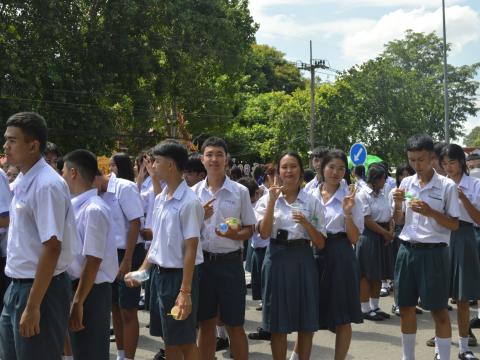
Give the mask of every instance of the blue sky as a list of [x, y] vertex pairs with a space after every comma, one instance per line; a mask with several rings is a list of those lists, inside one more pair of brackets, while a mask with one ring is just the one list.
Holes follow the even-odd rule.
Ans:
[[[313, 57], [328, 60], [332, 68], [342, 70], [376, 56], [383, 50], [383, 45], [391, 40], [401, 38], [407, 29], [427, 33], [435, 31], [442, 37], [442, 0], [250, 0], [250, 10], [254, 19], [260, 26], [257, 36], [257, 43], [270, 45], [285, 53], [287, 59], [292, 61], [301, 60], [307, 62], [309, 55], [309, 40], [313, 40]], [[447, 61], [455, 65], [471, 64], [480, 61], [480, 0], [446, 0], [447, 39], [452, 45], [452, 50]], [[480, 114], [475, 118], [470, 118], [465, 125], [466, 134], [475, 126], [480, 126]], [[318, 74], [324, 80], [334, 80], [333, 74], [322, 71]], [[475, 100], [480, 108], [480, 89]], [[480, 81], [480, 73], [476, 78]]]

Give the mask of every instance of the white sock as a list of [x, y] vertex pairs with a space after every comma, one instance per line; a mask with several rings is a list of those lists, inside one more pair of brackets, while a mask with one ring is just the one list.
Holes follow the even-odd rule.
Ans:
[[227, 339], [228, 337], [228, 335], [226, 331], [225, 326], [216, 326], [217, 332], [217, 337], [224, 339]]
[[459, 350], [460, 354], [463, 354], [464, 352], [469, 351], [468, 341], [468, 337], [459, 337]]
[[440, 360], [450, 360], [451, 344], [451, 338], [440, 338], [436, 337], [436, 342], [438, 346], [438, 353], [440, 357]]
[[370, 306], [372, 310], [380, 309], [379, 308], [379, 298], [370, 298]]
[[125, 360], [133, 360], [135, 359], [125, 358]]
[[63, 360], [74, 360], [73, 355], [69, 355], [71, 356], [63, 356]]
[[117, 360], [125, 360], [125, 351], [123, 350], [117, 350]]
[[368, 302], [362, 302], [361, 305], [361, 309], [363, 313], [369, 313], [371, 309], [370, 308], [370, 303]]
[[291, 355], [289, 360], [299, 360], [299, 357], [297, 353], [293, 351]]
[[402, 341], [403, 355], [402, 360], [414, 360], [415, 358], [415, 349], [416, 337], [416, 333], [410, 334], [406, 334], [402, 333]]
[[389, 286], [388, 282], [386, 281], [382, 281], [382, 283], [381, 287], [384, 288], [388, 288]]

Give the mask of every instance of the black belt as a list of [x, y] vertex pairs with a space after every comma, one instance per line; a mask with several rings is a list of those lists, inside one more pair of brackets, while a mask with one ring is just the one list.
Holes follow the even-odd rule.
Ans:
[[[33, 283], [35, 279], [33, 278], [11, 278], [11, 280], [13, 283], [26, 284]], [[57, 275], [52, 277], [52, 280], [63, 275], [66, 272], [63, 272]]]
[[409, 248], [428, 249], [438, 248], [442, 248], [447, 246], [447, 244], [442, 242], [443, 243], [426, 243], [416, 242], [412, 242], [401, 240], [401, 244]]
[[344, 232], [340, 232], [338, 233], [327, 233], [327, 239], [346, 238], [347, 236], [348, 235]]
[[237, 250], [232, 252], [226, 253], [213, 253], [205, 251], [203, 251], [204, 260], [207, 260], [211, 262], [218, 261], [233, 260], [237, 260], [242, 258], [242, 252], [241, 250]]
[[161, 273], [168, 273], [179, 272], [183, 270], [183, 268], [168, 268], [162, 267], [158, 265], [155, 265], [155, 268]]
[[265, 252], [267, 247], [257, 247], [259, 248], [254, 248], [254, 251], [257, 252]]
[[272, 238], [269, 242], [277, 245], [288, 246], [286, 247], [296, 246], [309, 245], [311, 240], [303, 239], [286, 240], [274, 239]]
[[459, 221], [459, 227], [473, 227], [473, 223], [468, 222], [460, 220]]

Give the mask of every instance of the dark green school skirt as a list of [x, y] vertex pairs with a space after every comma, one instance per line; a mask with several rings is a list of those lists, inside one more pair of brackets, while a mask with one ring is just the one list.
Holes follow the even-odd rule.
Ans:
[[386, 246], [383, 236], [367, 228], [365, 228], [356, 246], [356, 254], [360, 268], [360, 277], [372, 281], [379, 281], [393, 278], [393, 248], [390, 244]]
[[319, 293], [318, 287], [319, 285], [318, 274], [311, 247], [307, 244], [295, 246], [279, 245], [271, 242], [266, 252], [262, 270], [263, 328], [267, 331], [274, 333], [309, 332], [316, 332], [319, 328], [319, 317], [318, 313]]
[[450, 297], [454, 299], [463, 300], [476, 300], [480, 299], [480, 284], [478, 280], [480, 276], [480, 260], [476, 245], [474, 230], [472, 224], [461, 221], [459, 229], [451, 233], [450, 244], [450, 263], [451, 267], [450, 272]]

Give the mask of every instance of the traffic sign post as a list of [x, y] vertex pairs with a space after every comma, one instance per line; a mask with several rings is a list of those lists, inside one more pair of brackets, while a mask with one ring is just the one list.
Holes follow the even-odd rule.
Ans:
[[351, 160], [355, 167], [356, 166], [363, 165], [365, 162], [367, 158], [367, 150], [364, 144], [360, 143], [354, 143], [350, 149], [350, 156]]

